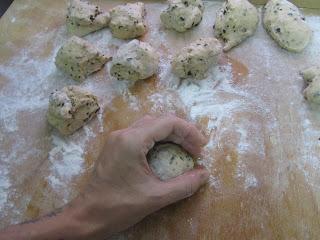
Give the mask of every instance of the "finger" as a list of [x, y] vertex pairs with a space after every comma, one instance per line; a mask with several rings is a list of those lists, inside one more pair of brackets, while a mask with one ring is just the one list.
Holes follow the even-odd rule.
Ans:
[[[195, 126], [179, 118], [171, 116], [164, 117], [150, 120], [149, 120], [142, 126], [139, 127], [139, 133], [144, 142], [152, 142], [167, 141], [171, 141], [180, 145], [192, 154], [198, 156], [201, 150], [202, 146], [206, 141], [201, 132], [197, 130]], [[152, 143], [147, 145], [152, 146]]]
[[185, 173], [182, 175], [163, 183], [163, 187], [165, 188], [166, 196], [164, 204], [167, 205], [178, 201], [191, 196], [203, 185], [207, 182], [209, 177], [209, 173], [205, 168], [201, 167], [196, 169], [195, 169]]

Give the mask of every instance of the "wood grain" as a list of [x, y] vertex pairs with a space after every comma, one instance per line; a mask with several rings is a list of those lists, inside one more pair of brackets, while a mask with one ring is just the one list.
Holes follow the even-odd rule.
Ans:
[[[213, 146], [206, 149], [205, 158], [210, 163], [211, 181], [194, 196], [156, 212], [125, 232], [118, 235], [113, 239], [155, 240], [200, 239], [320, 239], [320, 188], [319, 163], [313, 158], [320, 155], [319, 140], [308, 133], [317, 133], [320, 129], [320, 123], [318, 113], [305, 102], [302, 96], [303, 82], [297, 71], [313, 64], [319, 56], [316, 56], [318, 49], [314, 42], [303, 54], [292, 54], [280, 49], [268, 36], [260, 25], [256, 35], [220, 58], [219, 65], [231, 67], [231, 79], [225, 79], [232, 91], [228, 91], [218, 86], [209, 97], [208, 108], [212, 105], [223, 106], [233, 101], [240, 104], [238, 108], [234, 108], [227, 117], [218, 120], [215, 128], [210, 127], [212, 116], [202, 116], [194, 120], [200, 129], [213, 139]], [[53, 131], [47, 126], [44, 109], [33, 112], [24, 111], [17, 113], [20, 128], [13, 133], [6, 133], [6, 140], [0, 144], [2, 152], [9, 154], [17, 139], [25, 139], [29, 142], [28, 149], [17, 152], [16, 157], [25, 161], [10, 164], [11, 191], [7, 201], [13, 206], [9, 211], [3, 210], [4, 216], [0, 213], [0, 226], [3, 227], [11, 223], [36, 218], [64, 204], [61, 193], [54, 191], [48, 182], [47, 177], [50, 172], [51, 163], [47, 161], [49, 152], [52, 148], [50, 137]], [[140, 103], [138, 111], [131, 108], [127, 100], [121, 95], [114, 95], [104, 110], [104, 132], [100, 134], [97, 120], [89, 124], [97, 136], [86, 145], [84, 172], [68, 183], [68, 188], [60, 191], [67, 191], [71, 200], [84, 186], [108, 132], [126, 127], [145, 114], [157, 115], [173, 113], [180, 117], [190, 120], [190, 113], [174, 89], [168, 89], [165, 84], [166, 79], [160, 79], [159, 75], [137, 83], [128, 90]], [[15, 64], [9, 61], [28, 48], [40, 34], [63, 28], [66, 2], [47, 0], [36, 1], [28, 0], [16, 0], [0, 21], [0, 64]], [[167, 57], [173, 54], [180, 48], [201, 36], [213, 36], [211, 31], [214, 20], [214, 11], [220, 3], [207, 5], [206, 16], [198, 28], [184, 34], [178, 34], [162, 29], [159, 20], [159, 10], [164, 7], [164, 2], [147, 1], [147, 9], [148, 33], [141, 39], [155, 45], [161, 55]], [[32, 57], [46, 61], [52, 61], [53, 41], [49, 40], [32, 52]], [[165, 96], [169, 96], [175, 101], [155, 109], [150, 97], [156, 93]], [[112, 87], [107, 71], [101, 71], [87, 81], [106, 82], [106, 89]], [[11, 81], [0, 72], [0, 88], [3, 92]], [[122, 1], [94, 1], [100, 3], [103, 8], [108, 9]], [[56, 88], [72, 83], [71, 80], [60, 79], [51, 86]], [[27, 155], [29, 148], [40, 149], [38, 155]], [[320, 14], [316, 11], [306, 15], [315, 16]], [[82, 129], [75, 137], [84, 135]], [[0, 161], [0, 166], [5, 166], [6, 161]], [[118, 48], [110, 49], [111, 54]], [[244, 142], [248, 145], [238, 146]], [[162, 36], [156, 31], [163, 32]], [[240, 131], [245, 130], [245, 135]]]

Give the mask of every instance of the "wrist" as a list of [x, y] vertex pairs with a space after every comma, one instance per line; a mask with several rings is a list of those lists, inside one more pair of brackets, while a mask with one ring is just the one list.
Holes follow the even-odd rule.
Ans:
[[85, 195], [81, 195], [73, 200], [65, 209], [63, 215], [65, 215], [69, 222], [69, 227], [73, 233], [73, 235], [75, 230], [77, 235], [74, 239], [80, 240], [84, 239], [96, 240], [104, 239], [108, 237], [113, 233], [110, 226], [110, 221], [114, 220], [110, 217], [105, 216], [110, 213], [109, 209], [105, 209], [101, 208], [99, 202], [95, 201], [96, 198]]

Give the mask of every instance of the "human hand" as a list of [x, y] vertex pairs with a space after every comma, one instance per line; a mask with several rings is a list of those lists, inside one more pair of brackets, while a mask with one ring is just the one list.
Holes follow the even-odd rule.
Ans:
[[206, 141], [199, 131], [191, 124], [181, 119], [172, 116], [159, 118], [158, 119], [147, 116], [138, 121], [128, 128], [111, 133], [99, 158], [97, 161], [92, 178], [87, 188], [81, 196], [70, 207], [79, 210], [75, 215], [81, 222], [86, 222], [86, 225], [91, 227], [85, 235], [90, 235], [90, 239], [101, 239], [101, 236], [108, 236], [116, 232], [121, 231], [138, 222], [151, 213], [163, 207], [192, 195], [207, 181], [209, 174], [204, 168], [197, 168], [178, 177], [165, 182], [159, 180], [152, 172], [147, 163], [146, 155], [156, 142], [163, 141], [168, 141], [176, 143], [180, 145], [190, 153], [195, 156], [199, 156], [202, 147]]
[[17, 225], [13, 225], [0, 232], [0, 239], [7, 240], [13, 239], [18, 240], [55, 240], [59, 239], [68, 240], [105, 239], [115, 233], [124, 230], [138, 222], [151, 213], [163, 207], [192, 195], [207, 181], [209, 174], [204, 168], [197, 168], [173, 179], [164, 182], [159, 180], [152, 172], [147, 162], [146, 155], [156, 142], [163, 141], [169, 141], [179, 144], [194, 156], [199, 156], [202, 146], [206, 141], [197, 129], [192, 125], [181, 119], [174, 117], [167, 117], [157, 118], [146, 117], [134, 123], [131, 127], [111, 133], [97, 162], [91, 179], [87, 187], [80, 195], [64, 208], [37, 220]]

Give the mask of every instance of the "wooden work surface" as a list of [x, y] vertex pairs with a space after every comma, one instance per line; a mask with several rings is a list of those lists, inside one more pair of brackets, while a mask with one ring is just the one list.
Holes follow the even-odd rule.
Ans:
[[[87, 126], [70, 137], [64, 139], [47, 125], [45, 117], [49, 92], [67, 85], [77, 84], [55, 68], [54, 59], [57, 50], [66, 40], [65, 18], [66, 2], [61, 0], [16, 0], [0, 21], [0, 227], [37, 217], [65, 204], [73, 198], [86, 183], [102, 143], [108, 132], [125, 127], [145, 114], [158, 115], [169, 112], [194, 122], [208, 135], [210, 140], [204, 151], [205, 158], [200, 162], [211, 171], [210, 182], [194, 196], [155, 213], [124, 233], [120, 234], [113, 239], [159, 240], [226, 239], [320, 239], [320, 161], [320, 122], [319, 109], [306, 103], [302, 95], [304, 84], [298, 71], [320, 62], [320, 11], [304, 11], [314, 32], [314, 39], [302, 54], [293, 54], [280, 49], [269, 37], [261, 26], [253, 37], [221, 57], [219, 65], [211, 71], [208, 78], [196, 83], [185, 81], [179, 85], [176, 78], [171, 74], [169, 60], [177, 50], [199, 37], [212, 36], [215, 13], [222, 2], [206, 2], [205, 16], [201, 24], [193, 30], [180, 34], [165, 30], [160, 26], [159, 15], [165, 4], [154, 1], [146, 3], [147, 13], [148, 33], [141, 39], [152, 44], [162, 56], [158, 76], [136, 83], [133, 87], [109, 77], [108, 66], [79, 85], [91, 90], [98, 96], [104, 111]], [[125, 41], [113, 39], [108, 28], [85, 37], [111, 56]], [[107, 10], [121, 1], [99, 1], [102, 7]]]

